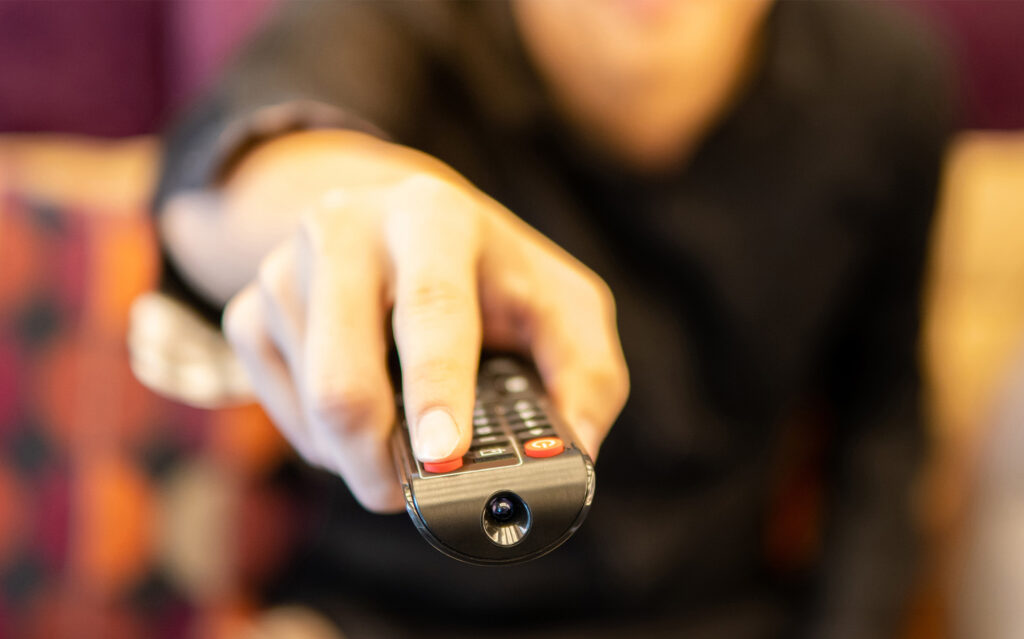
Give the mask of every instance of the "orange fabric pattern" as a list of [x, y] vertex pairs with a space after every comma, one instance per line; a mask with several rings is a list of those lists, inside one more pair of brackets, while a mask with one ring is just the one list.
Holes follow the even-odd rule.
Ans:
[[[149, 218], [140, 207], [134, 214], [104, 215], [8, 192], [0, 200], [0, 638], [98, 637], [111, 638], [232, 637], [250, 612], [253, 580], [273, 569], [267, 562], [285, 557], [289, 534], [252, 534], [252, 521], [281, 519], [281, 510], [263, 478], [281, 459], [287, 447], [257, 406], [208, 412], [174, 404], [149, 392], [131, 376], [125, 339], [129, 305], [135, 296], [152, 286], [158, 266]], [[194, 513], [187, 505], [196, 503], [212, 504]]]

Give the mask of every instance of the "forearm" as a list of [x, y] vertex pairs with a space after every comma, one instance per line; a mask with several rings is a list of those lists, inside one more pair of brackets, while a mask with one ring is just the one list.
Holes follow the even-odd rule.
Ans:
[[[360, 131], [382, 139], [402, 140], [417, 112], [408, 106], [418, 103], [423, 78], [432, 76], [425, 66], [430, 59], [411, 25], [420, 19], [421, 10], [403, 6], [399, 11], [383, 4], [360, 2], [318, 2], [310, 3], [284, 3], [273, 20], [244, 48], [207, 95], [193, 105], [167, 133], [160, 178], [154, 196], [166, 261], [162, 288], [183, 292], [182, 297], [192, 304], [212, 303], [210, 317], [254, 273], [260, 257], [296, 224], [300, 203], [270, 198], [270, 184], [242, 203], [232, 182], [258, 166], [299, 167], [285, 156], [314, 145], [296, 143], [323, 135], [331, 138], [335, 160], [346, 147], [356, 152], [374, 140], [353, 132]], [[364, 177], [370, 168], [354, 161], [331, 177], [337, 183]], [[291, 170], [307, 185], [322, 173], [309, 174], [305, 167]], [[199, 191], [212, 197], [196, 200]]]

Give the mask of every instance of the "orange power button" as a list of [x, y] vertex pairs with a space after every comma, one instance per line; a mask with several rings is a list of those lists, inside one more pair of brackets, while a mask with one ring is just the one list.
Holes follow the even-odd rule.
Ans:
[[527, 441], [524, 445], [525, 454], [530, 457], [540, 458], [556, 456], [564, 451], [564, 445], [562, 439], [555, 437], [543, 437]]

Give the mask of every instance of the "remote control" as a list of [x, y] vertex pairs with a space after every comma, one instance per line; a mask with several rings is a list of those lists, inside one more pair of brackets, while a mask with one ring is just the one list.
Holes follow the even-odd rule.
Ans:
[[579, 528], [592, 503], [596, 480], [592, 461], [557, 415], [544, 393], [542, 383], [534, 367], [518, 357], [504, 356], [481, 359], [473, 418], [474, 434], [470, 449], [462, 459], [436, 464], [420, 462], [413, 454], [399, 392], [398, 423], [393, 436], [393, 449], [409, 513], [418, 530], [434, 548], [456, 559], [475, 564], [505, 564], [529, 560], [548, 553], [566, 541]]

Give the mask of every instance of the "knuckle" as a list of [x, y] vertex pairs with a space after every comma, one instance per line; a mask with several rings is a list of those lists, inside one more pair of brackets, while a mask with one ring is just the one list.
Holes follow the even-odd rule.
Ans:
[[433, 224], [439, 224], [451, 229], [464, 228], [475, 219], [474, 214], [478, 209], [474, 199], [464, 187], [440, 176], [427, 173], [417, 173], [404, 178], [396, 184], [390, 192], [390, 215], [401, 221], [408, 221], [413, 217], [419, 220], [428, 220]]
[[584, 372], [587, 383], [604, 397], [608, 398], [611, 403], [622, 406], [627, 399], [629, 391], [629, 381], [628, 372], [623, 362], [615, 361], [589, 365]]
[[618, 379], [612, 366], [604, 364], [592, 365], [585, 369], [584, 375], [591, 387], [602, 390], [602, 394], [606, 394], [617, 386]]
[[621, 361], [616, 364], [614, 373], [615, 379], [613, 387], [613, 400], [620, 410], [627, 402], [630, 392], [631, 387], [628, 369], [624, 361]]
[[260, 264], [257, 277], [258, 282], [262, 291], [266, 294], [272, 295], [280, 290], [285, 283], [287, 267], [287, 256], [281, 248], [279, 248], [270, 253]]
[[450, 282], [434, 280], [432, 281], [421, 281], [414, 284], [407, 290], [400, 301], [402, 313], [415, 316], [430, 315], [450, 315], [458, 313], [466, 309], [471, 299], [471, 293], [464, 288]]
[[376, 391], [365, 384], [353, 381], [336, 381], [320, 380], [311, 390], [308, 400], [308, 409], [313, 420], [328, 425], [338, 433], [349, 433], [356, 432], [375, 422], [382, 412], [380, 408], [381, 404]]
[[594, 308], [598, 309], [603, 313], [614, 311], [615, 305], [613, 293], [607, 283], [598, 275], [588, 270], [580, 274], [581, 280], [580, 287], [587, 302]]
[[[579, 264], [574, 264], [567, 267], [562, 273], [558, 280], [560, 284], [550, 289], [553, 303], [557, 306], [564, 307], [567, 303], [577, 310], [582, 310], [588, 315], [603, 317], [614, 316], [615, 308], [614, 297], [610, 287], [599, 275]], [[542, 272], [541, 277], [546, 277]]]
[[426, 360], [417, 362], [416, 365], [403, 372], [403, 383], [409, 388], [445, 389], [454, 385], [453, 380], [462, 380], [466, 373], [465, 368], [452, 359], [439, 357], [434, 357]]
[[418, 172], [404, 178], [395, 186], [395, 192], [401, 199], [417, 201], [431, 200], [449, 195], [453, 189], [452, 185], [440, 177], [427, 173]]
[[223, 331], [228, 342], [237, 348], [242, 347], [248, 347], [256, 342], [258, 338], [256, 324], [252, 318], [257, 311], [254, 294], [248, 288], [228, 304], [223, 314], [222, 325]]
[[615, 308], [615, 301], [614, 296], [610, 287], [601, 277], [595, 274], [592, 279], [592, 284], [596, 298], [600, 306], [606, 310], [614, 312]]

